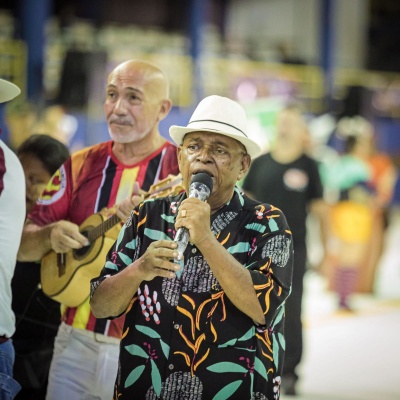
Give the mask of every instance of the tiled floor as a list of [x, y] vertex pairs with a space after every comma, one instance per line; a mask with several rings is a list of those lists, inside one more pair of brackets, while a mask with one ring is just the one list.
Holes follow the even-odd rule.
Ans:
[[386, 249], [379, 267], [374, 294], [355, 295], [353, 304], [357, 311], [351, 314], [336, 311], [335, 296], [326, 290], [326, 282], [319, 274], [308, 272], [305, 283], [304, 313], [305, 327], [305, 347], [303, 360], [300, 371], [302, 378], [299, 382], [299, 396], [293, 397], [281, 395], [282, 400], [298, 399], [303, 400], [400, 400], [400, 219], [397, 214], [393, 219], [386, 241]]

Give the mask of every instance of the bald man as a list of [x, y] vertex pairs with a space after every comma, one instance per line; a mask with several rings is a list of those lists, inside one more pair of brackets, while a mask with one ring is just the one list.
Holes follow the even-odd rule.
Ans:
[[[147, 192], [151, 185], [171, 174], [178, 174], [176, 147], [160, 135], [159, 124], [168, 114], [171, 108], [168, 79], [157, 66], [140, 60], [130, 60], [117, 66], [108, 77], [104, 110], [111, 140], [84, 149], [72, 155], [53, 176], [37, 204], [29, 214], [24, 229], [18, 256], [19, 261], [38, 261], [51, 250], [57, 253], [66, 253], [72, 249], [81, 249], [89, 244], [88, 239], [80, 233], [79, 227], [87, 218], [105, 208], [110, 209], [116, 205], [116, 214], [122, 222], [126, 221], [134, 207], [140, 202], [139, 188]], [[89, 298], [77, 307], [62, 307], [62, 321], [56, 338], [46, 398], [50, 400], [111, 399], [118, 366], [119, 345], [124, 321], [124, 316], [112, 320], [96, 319], [90, 311]], [[99, 263], [104, 265], [104, 258]]]

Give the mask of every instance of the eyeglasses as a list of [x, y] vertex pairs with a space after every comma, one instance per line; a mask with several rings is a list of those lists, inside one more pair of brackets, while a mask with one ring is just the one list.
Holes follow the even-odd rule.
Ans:
[[248, 153], [242, 150], [235, 150], [227, 149], [219, 144], [205, 145], [201, 145], [197, 143], [195, 144], [190, 144], [181, 146], [186, 150], [188, 154], [194, 156], [200, 154], [204, 151], [207, 151], [207, 155], [208, 154], [215, 158], [222, 159], [226, 159], [234, 157], [238, 153], [242, 156]]

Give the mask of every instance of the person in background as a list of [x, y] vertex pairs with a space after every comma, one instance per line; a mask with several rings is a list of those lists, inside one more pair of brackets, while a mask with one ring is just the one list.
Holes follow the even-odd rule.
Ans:
[[[54, 345], [54, 341], [60, 322], [60, 304], [47, 297], [41, 290], [40, 279], [40, 264], [35, 262], [17, 262], [11, 284], [12, 290], [12, 308], [16, 316], [16, 330], [13, 336], [16, 357], [14, 367], [14, 377], [22, 387], [17, 396], [19, 400], [27, 399], [44, 400], [46, 394], [48, 375]], [[25, 172], [26, 194], [26, 212], [29, 213], [52, 176], [56, 171], [69, 157], [69, 149], [61, 142], [47, 134], [33, 134], [21, 144], [17, 150], [17, 155]]]
[[332, 229], [330, 242], [332, 246], [331, 285], [338, 297], [338, 306], [340, 310], [349, 311], [356, 310], [352, 304], [352, 295], [357, 291], [371, 291], [373, 286], [375, 268], [380, 256], [383, 244], [385, 225], [385, 211], [391, 199], [395, 180], [395, 173], [391, 164], [384, 155], [377, 152], [374, 145], [374, 133], [372, 125], [360, 115], [352, 118], [342, 118], [337, 125], [337, 136], [343, 140], [344, 147], [336, 161], [323, 164], [321, 170], [328, 200], [331, 204], [331, 222]]
[[[176, 147], [160, 135], [159, 122], [167, 116], [170, 110], [169, 85], [166, 75], [155, 65], [141, 60], [129, 60], [118, 65], [108, 76], [104, 109], [111, 140], [81, 150], [73, 154], [55, 174], [29, 214], [25, 225], [18, 257], [20, 261], [38, 261], [52, 249], [57, 253], [65, 253], [71, 249], [81, 249], [89, 245], [88, 238], [79, 232], [79, 227], [86, 219], [105, 208], [111, 213], [113, 209], [121, 222], [126, 221], [135, 205], [144, 198], [139, 195], [139, 190], [148, 191], [151, 185], [170, 175], [178, 173]], [[124, 317], [111, 320], [95, 318], [90, 311], [88, 290], [88, 299], [76, 307], [63, 307], [61, 324], [56, 337], [46, 398], [50, 400], [80, 400], [84, 398], [111, 399], [118, 366], [119, 345]], [[89, 282], [85, 282], [83, 290], [89, 289]], [[105, 260], [96, 260], [101, 266]]]
[[[13, 377], [13, 367], [15, 355], [12, 339], [15, 329], [15, 316], [11, 307], [12, 296], [11, 289], [11, 280], [13, 275], [25, 217], [25, 182], [23, 169], [15, 153], [0, 139], [0, 400], [13, 400], [20, 389], [20, 385]], [[19, 95], [21, 91], [16, 85], [0, 78], [0, 103], [7, 102]]]
[[307, 218], [311, 213], [318, 218], [321, 230], [321, 242], [325, 252], [328, 227], [328, 209], [323, 197], [323, 189], [319, 173], [317, 162], [307, 154], [310, 138], [306, 123], [299, 106], [295, 104], [290, 104], [278, 113], [276, 124], [276, 134], [268, 153], [264, 154], [253, 162], [251, 167], [243, 182], [243, 190], [257, 200], [271, 203], [282, 210], [286, 216], [293, 235], [294, 251], [293, 281], [291, 294], [286, 304], [286, 318], [285, 327], [286, 347], [282, 381], [283, 392], [288, 395], [296, 395], [299, 375], [297, 370], [302, 358], [303, 348], [302, 308], [303, 288], [303, 281], [307, 266], [306, 227]]
[[[366, 273], [360, 277], [357, 287], [358, 291], [368, 292], [372, 292], [374, 287], [376, 274], [382, 254], [383, 254], [386, 235], [390, 222], [390, 210], [394, 196], [394, 190], [398, 174], [394, 161], [390, 155], [379, 149], [377, 138], [378, 135], [370, 121], [360, 116], [354, 116], [352, 126], [358, 130], [356, 136], [366, 135], [364, 151], [360, 154], [369, 166], [372, 175], [368, 185], [374, 194], [372, 211], [374, 223], [374, 234], [371, 235], [368, 247], [368, 252], [364, 260]], [[342, 121], [338, 122], [339, 127]]]
[[[283, 334], [284, 304], [290, 290], [292, 271], [292, 237], [283, 213], [272, 205], [251, 200], [240, 192], [236, 184], [247, 171], [253, 158], [261, 152], [258, 143], [249, 138], [246, 128], [246, 113], [238, 103], [226, 97], [208, 96], [200, 102], [186, 127], [173, 125], [168, 131], [178, 147], [178, 160], [185, 190], [178, 195], [144, 202], [134, 210], [109, 253], [101, 275], [92, 281], [91, 306], [94, 313], [100, 317], [126, 315], [123, 339], [121, 343], [119, 370], [115, 384], [114, 399], [124, 398], [203, 399], [279, 399], [281, 372], [285, 342]], [[212, 181], [211, 193], [206, 202], [189, 194], [192, 178], [201, 172]], [[184, 226], [189, 231], [190, 243], [179, 260], [174, 233]]]

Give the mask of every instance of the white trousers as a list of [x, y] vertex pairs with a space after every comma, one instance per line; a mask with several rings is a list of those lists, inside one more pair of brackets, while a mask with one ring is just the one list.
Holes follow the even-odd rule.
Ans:
[[[118, 366], [119, 350], [119, 344], [117, 339], [107, 338], [101, 335], [88, 331], [74, 328], [62, 322], [59, 328], [55, 341], [54, 351], [50, 369], [46, 400], [112, 400], [113, 392]], [[100, 340], [104, 340], [111, 341], [115, 343], [105, 343]]]

